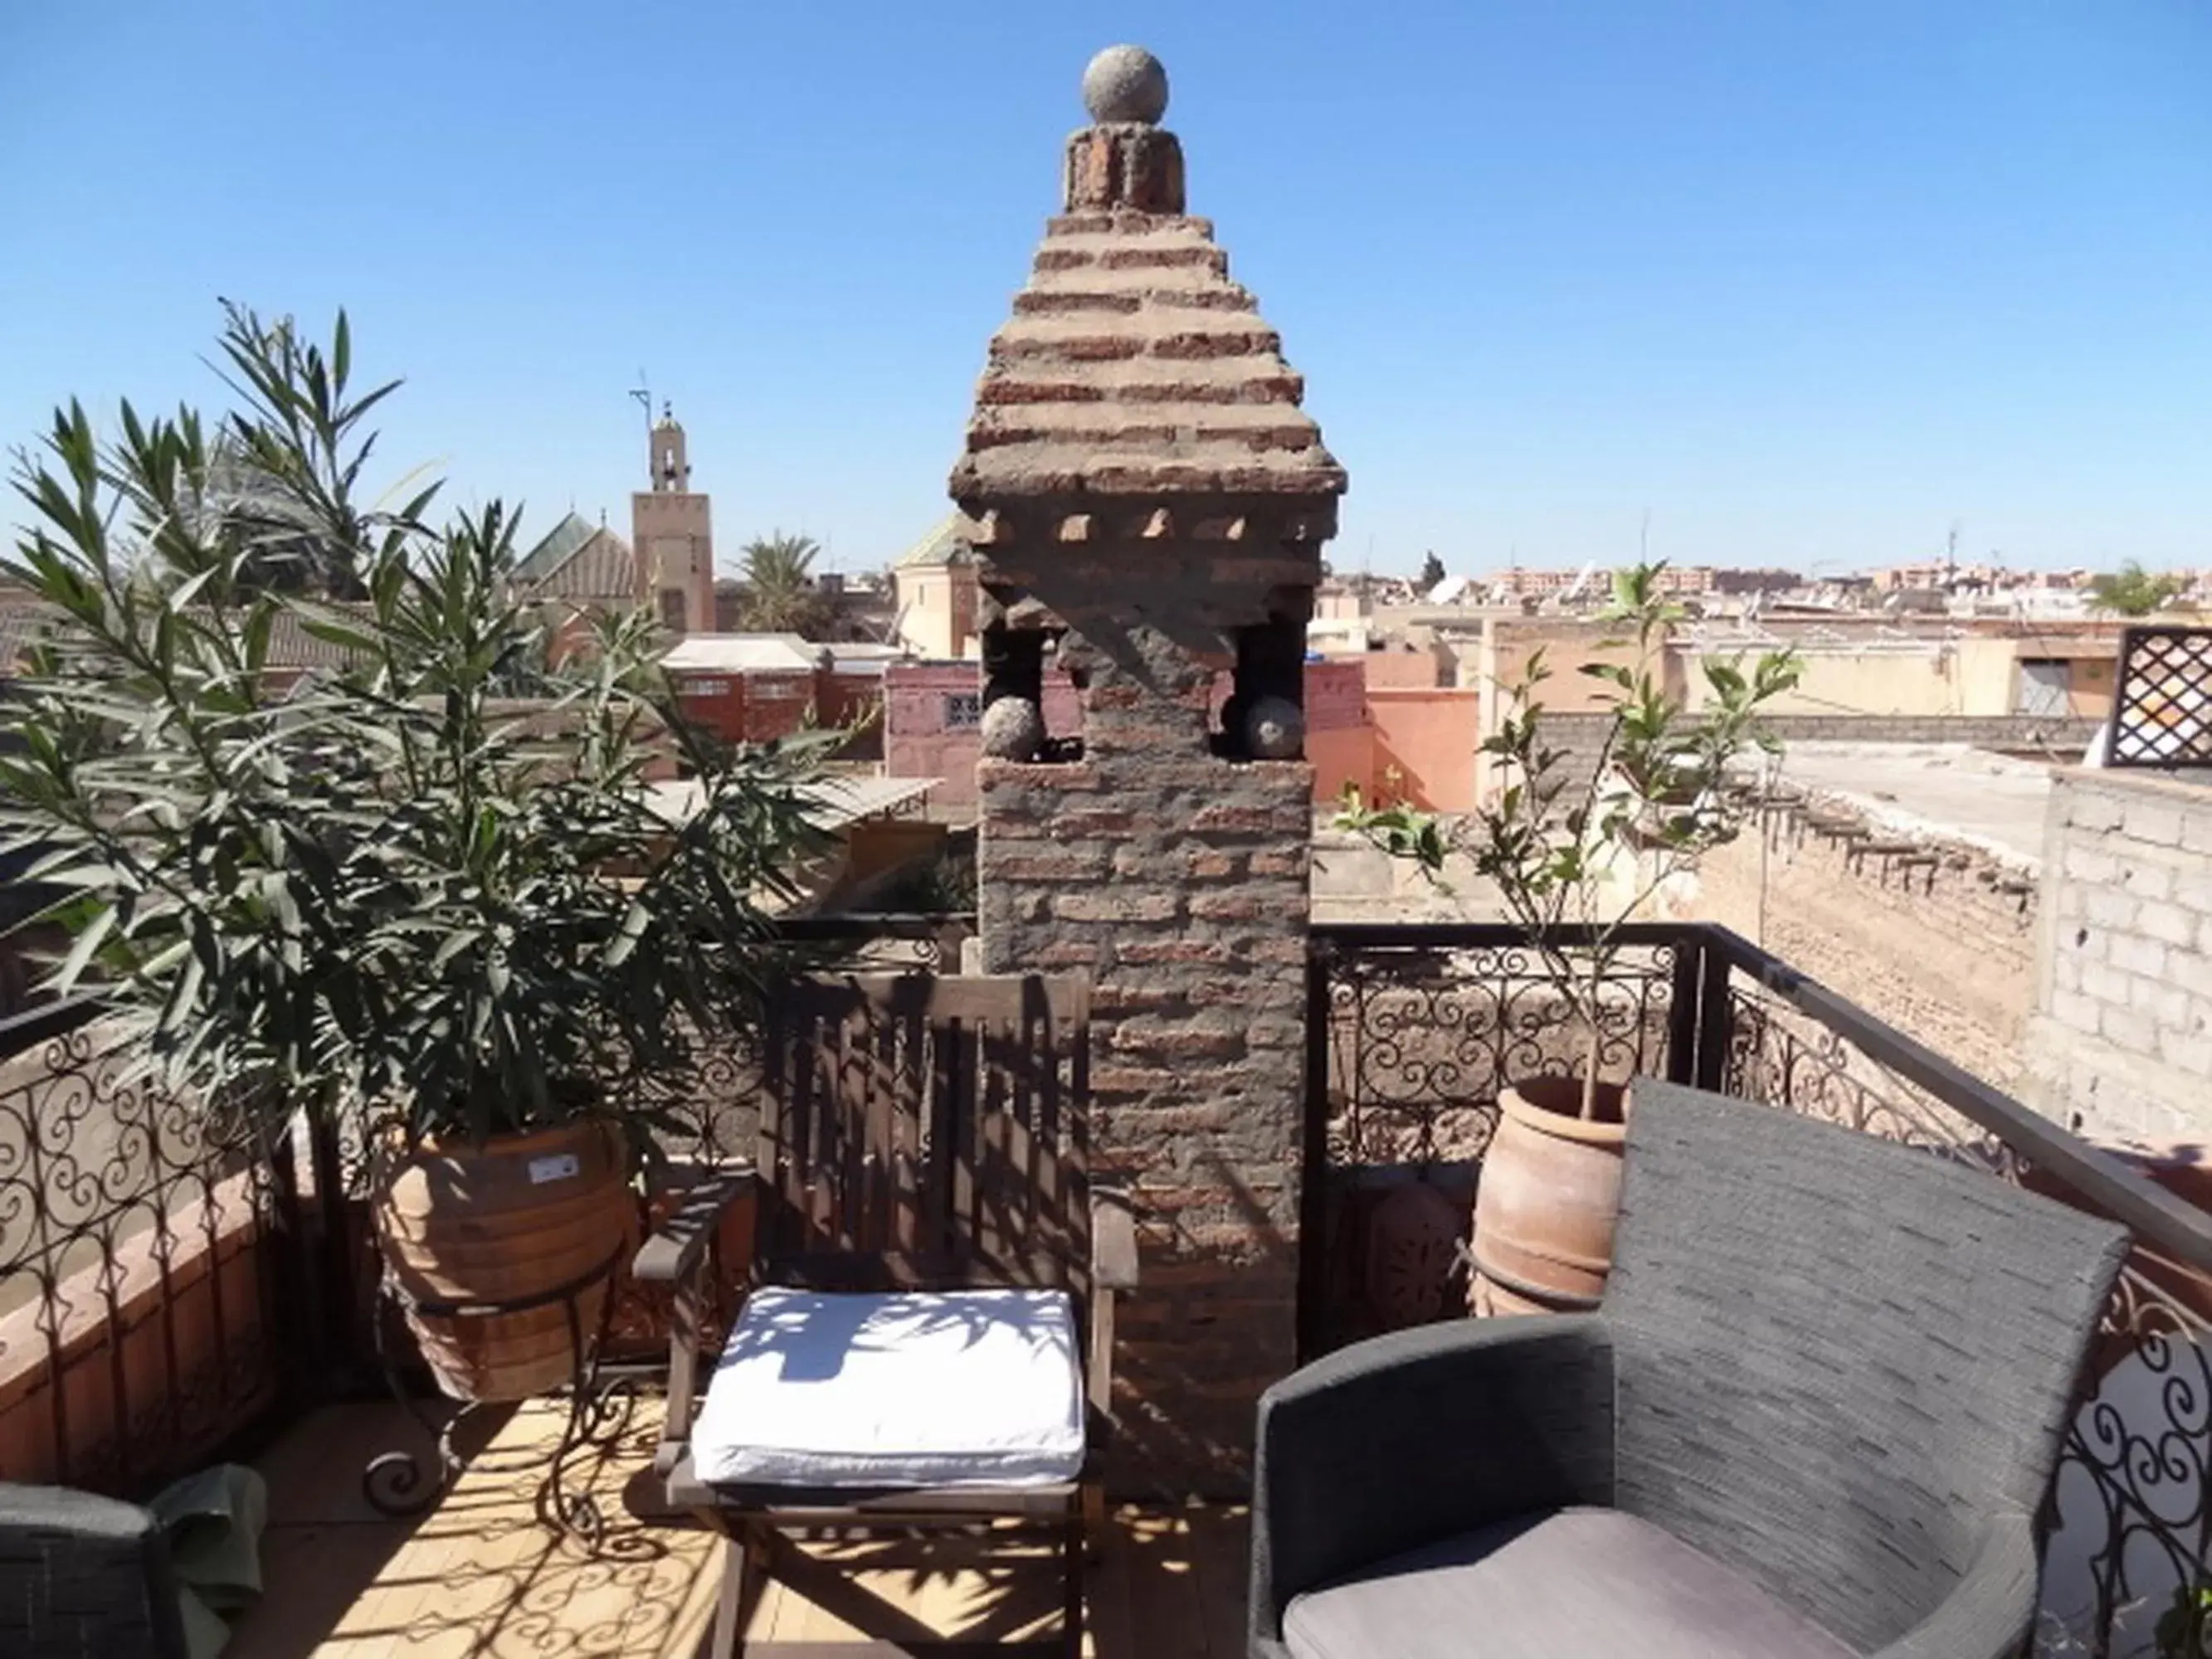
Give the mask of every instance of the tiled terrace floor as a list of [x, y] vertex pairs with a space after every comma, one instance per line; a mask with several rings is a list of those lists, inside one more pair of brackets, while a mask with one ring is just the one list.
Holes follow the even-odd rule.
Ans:
[[[301, 1424], [258, 1462], [270, 1487], [271, 1518], [264, 1548], [265, 1599], [240, 1622], [228, 1659], [692, 1659], [704, 1651], [719, 1581], [719, 1552], [709, 1535], [661, 1509], [650, 1459], [659, 1408], [648, 1401], [616, 1454], [576, 1466], [610, 1519], [605, 1547], [596, 1559], [544, 1531], [533, 1511], [538, 1472], [496, 1473], [489, 1465], [524, 1462], [551, 1445], [561, 1419], [550, 1407], [526, 1407], [507, 1421], [434, 1511], [412, 1522], [380, 1518], [360, 1494], [361, 1469], [375, 1452], [417, 1443], [419, 1434], [393, 1407], [329, 1407]], [[1052, 1631], [1058, 1615], [1056, 1561], [1042, 1551], [962, 1538], [809, 1544], [824, 1570], [817, 1581], [769, 1588], [750, 1627], [754, 1639], [827, 1643], [870, 1637], [915, 1644], [945, 1638], [981, 1641]], [[1242, 1510], [1124, 1509], [1088, 1581], [1089, 1651], [1103, 1659], [1225, 1659], [1241, 1654], [1246, 1528]]]

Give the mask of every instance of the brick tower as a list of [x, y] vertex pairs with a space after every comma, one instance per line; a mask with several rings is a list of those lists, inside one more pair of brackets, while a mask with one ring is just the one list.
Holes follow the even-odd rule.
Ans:
[[633, 542], [639, 603], [652, 609], [673, 635], [714, 631], [715, 621], [710, 497], [691, 491], [684, 430], [665, 403], [662, 416], [649, 429], [650, 489], [633, 494]]
[[[985, 678], [979, 860], [981, 946], [986, 970], [1087, 969], [1094, 980], [1094, 1165], [1132, 1186], [1141, 1217], [1146, 1284], [1122, 1314], [1118, 1484], [1124, 1488], [1235, 1492], [1248, 1478], [1253, 1407], [1260, 1389], [1292, 1366], [1313, 774], [1302, 759], [1304, 631], [1346, 477], [1301, 406], [1302, 384], [1203, 220], [1186, 215], [1181, 146], [1162, 127], [1167, 77], [1148, 52], [1117, 46], [1092, 61], [1083, 82], [1092, 124], [1067, 142], [1064, 214], [1052, 220], [1011, 319], [993, 339], [951, 494], [977, 526]], [[1080, 731], [1047, 732], [1040, 690], [1048, 666], [1066, 671], [1079, 690]]]

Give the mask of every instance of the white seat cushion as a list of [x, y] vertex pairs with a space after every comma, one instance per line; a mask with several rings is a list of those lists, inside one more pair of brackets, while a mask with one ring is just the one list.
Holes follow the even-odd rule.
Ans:
[[764, 1288], [750, 1297], [717, 1364], [691, 1437], [694, 1472], [708, 1483], [812, 1487], [1023, 1486], [1073, 1480], [1084, 1462], [1085, 1408], [1075, 1324], [1069, 1298], [1059, 1291], [1016, 1290], [914, 1294], [830, 1294]]

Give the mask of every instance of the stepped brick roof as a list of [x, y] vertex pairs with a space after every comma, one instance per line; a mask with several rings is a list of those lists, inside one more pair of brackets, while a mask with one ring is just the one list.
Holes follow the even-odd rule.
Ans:
[[1143, 123], [1112, 122], [1089, 127], [1069, 140], [1066, 213], [1051, 220], [1010, 319], [994, 337], [951, 491], [971, 514], [1032, 498], [1202, 495], [1265, 498], [1335, 496], [1346, 489], [1346, 472], [1322, 443], [1317, 422], [1301, 408], [1304, 381], [1283, 359], [1279, 336], [1262, 319], [1252, 293], [1233, 281], [1209, 221], [1183, 213], [1182, 154], [1172, 135]]

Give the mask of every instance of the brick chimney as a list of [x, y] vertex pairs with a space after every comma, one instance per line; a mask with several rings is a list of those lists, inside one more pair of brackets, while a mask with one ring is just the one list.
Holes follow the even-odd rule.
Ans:
[[[985, 674], [979, 863], [981, 957], [987, 971], [1084, 968], [1093, 976], [1094, 1167], [1133, 1186], [1143, 1222], [1145, 1286], [1121, 1313], [1116, 1484], [1123, 1489], [1231, 1494], [1245, 1486], [1256, 1394], [1293, 1365], [1313, 775], [1302, 758], [1304, 631], [1346, 477], [1299, 405], [1304, 385], [1202, 220], [1186, 215], [1182, 148], [1161, 126], [1167, 77], [1149, 52], [1116, 46], [1093, 60], [1083, 84], [1093, 124], [1067, 141], [1064, 213], [1052, 221], [1011, 319], [993, 339], [951, 494], [976, 526]], [[1048, 666], [1066, 672], [1079, 690], [1080, 730], [1047, 731], [1041, 687]]]

